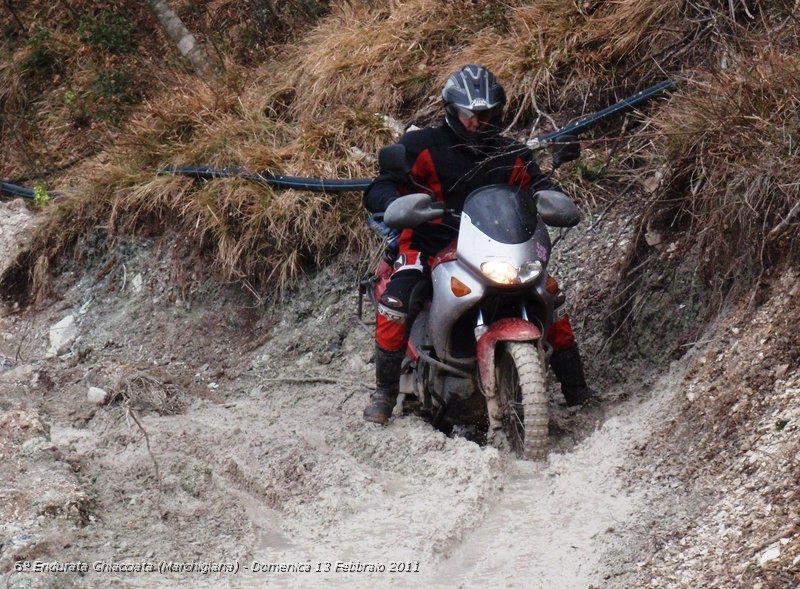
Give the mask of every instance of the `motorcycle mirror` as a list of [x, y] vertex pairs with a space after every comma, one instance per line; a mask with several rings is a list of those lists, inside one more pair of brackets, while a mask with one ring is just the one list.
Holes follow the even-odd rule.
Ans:
[[559, 191], [553, 190], [542, 190], [535, 193], [537, 200], [537, 210], [545, 224], [555, 227], [572, 227], [578, 224], [580, 220], [580, 211], [573, 201], [565, 194]]
[[378, 153], [378, 161], [381, 172], [390, 172], [403, 175], [407, 175], [410, 171], [406, 157], [406, 149], [404, 145], [400, 144], [391, 144], [381, 148]]
[[430, 221], [444, 216], [444, 208], [434, 206], [430, 195], [422, 193], [415, 193], [396, 198], [387, 208], [384, 214], [383, 221], [390, 228], [413, 228]]

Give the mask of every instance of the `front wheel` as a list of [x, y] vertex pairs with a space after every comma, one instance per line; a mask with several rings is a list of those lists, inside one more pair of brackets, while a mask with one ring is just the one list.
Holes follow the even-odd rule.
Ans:
[[544, 363], [537, 346], [531, 342], [506, 342], [498, 351], [496, 364], [497, 378], [497, 394], [501, 417], [503, 440], [518, 457], [533, 460], [543, 460], [547, 458], [548, 435], [548, 414]]

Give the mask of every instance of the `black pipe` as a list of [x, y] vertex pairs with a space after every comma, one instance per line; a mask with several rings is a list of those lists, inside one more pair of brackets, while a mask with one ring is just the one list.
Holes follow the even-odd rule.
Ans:
[[[332, 179], [310, 178], [272, 174], [268, 172], [254, 173], [235, 168], [224, 168], [218, 169], [205, 166], [171, 166], [160, 169], [159, 174], [182, 175], [204, 180], [235, 177], [254, 181], [275, 187], [327, 193], [354, 191], [364, 191], [369, 185], [372, 179]], [[673, 80], [665, 80], [599, 111], [578, 119], [559, 130], [545, 134], [528, 141], [527, 146], [532, 149], [541, 149], [551, 143], [567, 136], [575, 136], [602, 121], [631, 110], [643, 103], [675, 87]], [[0, 185], [0, 195], [4, 195], [34, 200], [34, 190], [4, 182]]]
[[204, 166], [172, 166], [161, 169], [158, 174], [177, 174], [205, 180], [235, 177], [250, 180], [277, 187], [320, 192], [339, 192], [365, 190], [370, 183], [371, 179], [324, 179], [279, 175], [274, 175], [268, 172], [257, 173], [245, 172], [235, 168], [227, 168], [217, 169]]
[[34, 191], [31, 189], [5, 182], [0, 182], [0, 195], [5, 196], [26, 198], [24, 199], [34, 200]]
[[545, 147], [548, 142], [556, 141], [566, 136], [574, 136], [584, 131], [590, 127], [607, 119], [632, 110], [639, 105], [675, 87], [675, 83], [671, 80], [666, 80], [637, 93], [597, 112], [578, 119], [559, 130], [534, 138], [526, 144], [533, 149]]
[[[318, 192], [340, 192], [366, 190], [372, 179], [359, 179], [337, 180], [276, 175], [265, 172], [256, 174], [233, 169], [215, 169], [204, 166], [182, 166], [165, 168], [159, 173], [168, 173], [179, 174], [206, 180], [215, 178], [236, 177], [252, 180], [272, 186]], [[580, 118], [559, 130], [536, 137], [526, 144], [531, 149], [545, 148], [550, 143], [566, 136], [574, 136], [602, 121], [631, 110], [637, 106], [675, 87], [673, 80], [665, 80], [599, 111], [590, 115]]]

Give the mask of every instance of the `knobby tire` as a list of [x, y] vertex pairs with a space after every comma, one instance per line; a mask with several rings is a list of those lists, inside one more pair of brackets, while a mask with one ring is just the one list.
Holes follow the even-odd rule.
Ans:
[[503, 440], [518, 457], [530, 460], [546, 460], [548, 449], [548, 413], [544, 364], [537, 346], [531, 342], [506, 342], [498, 352], [497, 367], [497, 392], [503, 415]]

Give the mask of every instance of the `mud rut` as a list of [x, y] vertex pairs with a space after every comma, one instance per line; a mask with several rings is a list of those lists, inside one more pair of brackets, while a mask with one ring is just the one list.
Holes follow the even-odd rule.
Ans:
[[[674, 378], [660, 381], [658, 401], [631, 400], [610, 409], [604, 418], [595, 413], [567, 417], [584, 423], [573, 449], [553, 452], [547, 463], [522, 462], [459, 438], [448, 439], [417, 418], [397, 418], [386, 428], [363, 423], [359, 416], [367, 394], [365, 388], [334, 384], [303, 383], [308, 371], [303, 359], [261, 383], [241, 381], [224, 392], [225, 404], [202, 402], [179, 416], [142, 418], [165, 477], [160, 509], [198, 518], [178, 524], [154, 521], [151, 472], [140, 441], [129, 440], [114, 456], [100, 456], [92, 447], [108, 444], [108, 425], [96, 428], [97, 436], [71, 428], [53, 428], [53, 441], [60, 447], [72, 447], [103, 476], [123, 480], [97, 485], [102, 498], [118, 485], [134, 496], [125, 518], [113, 508], [105, 516], [107, 546], [90, 532], [81, 549], [110, 560], [140, 558], [146, 554], [183, 560], [215, 561], [237, 559], [244, 569], [234, 577], [201, 577], [191, 580], [194, 586], [287, 587], [557, 587], [564, 589], [609, 586], [618, 572], [606, 553], [617, 541], [616, 531], [626, 528], [645, 506], [643, 497], [625, 487], [616, 477], [632, 447], [647, 436], [651, 422], [664, 412], [664, 399]], [[186, 583], [186, 576], [131, 578], [128, 574], [117, 579], [126, 587], [158, 587]], [[312, 572], [265, 573], [251, 570], [272, 564], [307, 565]], [[369, 345], [369, 337], [356, 329], [344, 347]], [[333, 369], [314, 375], [344, 380], [357, 374]], [[370, 365], [366, 365], [353, 381], [370, 383]], [[387, 573], [361, 572], [370, 565], [386, 565]], [[388, 572], [394, 565], [414, 572]], [[204, 506], [186, 505], [192, 499]]]

